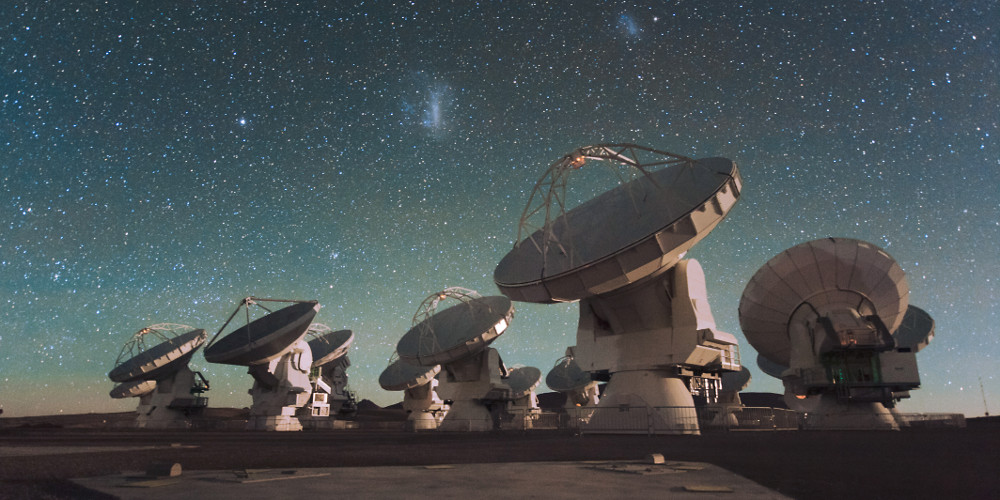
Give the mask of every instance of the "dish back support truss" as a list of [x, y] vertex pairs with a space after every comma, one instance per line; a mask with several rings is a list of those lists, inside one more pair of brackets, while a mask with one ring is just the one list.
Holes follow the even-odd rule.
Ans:
[[[530, 241], [545, 258], [551, 245], [557, 246], [562, 253], [569, 256], [570, 262], [574, 262], [573, 245], [563, 245], [553, 231], [553, 224], [560, 219], [566, 222], [566, 213], [574, 207], [568, 207], [567, 186], [571, 174], [583, 167], [588, 160], [608, 162], [604, 165], [613, 172], [621, 185], [628, 185], [629, 181], [641, 174], [656, 186], [660, 187], [650, 175], [651, 169], [678, 163], [694, 164], [695, 159], [629, 143], [616, 144], [601, 144], [581, 147], [554, 162], [534, 186], [528, 202], [519, 220], [518, 231], [515, 247]], [[638, 214], [639, 210], [634, 201], [634, 193], [628, 193]], [[624, 171], [614, 167], [627, 167]]]
[[420, 304], [412, 319], [411, 326], [419, 329], [419, 353], [440, 352], [445, 347], [452, 346], [440, 346], [439, 337], [434, 330], [433, 321], [426, 321], [435, 315], [441, 302], [451, 298], [471, 307], [476, 307], [475, 299], [479, 299], [483, 296], [474, 290], [461, 287], [449, 287], [436, 294], [429, 295]]

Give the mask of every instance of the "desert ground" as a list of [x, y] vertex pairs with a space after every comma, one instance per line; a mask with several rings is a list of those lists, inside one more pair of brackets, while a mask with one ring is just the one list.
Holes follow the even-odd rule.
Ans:
[[[175, 431], [127, 429], [130, 413], [71, 415], [46, 417], [0, 418], [0, 498], [110, 498], [103, 494], [82, 488], [67, 479], [145, 470], [155, 462], [180, 463], [184, 470], [220, 470], [550, 461], [635, 460], [656, 452], [670, 460], [707, 462], [729, 470], [790, 497], [800, 499], [883, 498], [921, 498], [1000, 499], [1000, 418], [968, 419], [966, 428], [915, 428], [898, 431], [715, 431], [696, 436], [658, 435], [583, 435], [561, 430], [500, 431], [480, 433], [404, 432], [379, 423], [399, 421], [401, 414], [385, 409], [360, 409], [355, 419], [359, 428], [286, 433], [242, 431], [235, 426]], [[213, 418], [239, 422], [240, 410], [216, 409]]]

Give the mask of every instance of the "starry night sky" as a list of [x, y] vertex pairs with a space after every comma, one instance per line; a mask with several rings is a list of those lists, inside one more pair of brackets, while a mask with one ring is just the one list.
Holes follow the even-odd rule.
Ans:
[[[135, 400], [110, 400], [107, 375], [122, 345], [141, 327], [169, 321], [206, 329], [211, 337], [245, 295], [321, 301], [320, 324], [354, 330], [349, 384], [360, 396], [386, 406], [403, 396], [381, 390], [376, 380], [424, 296], [453, 285], [496, 296], [492, 270], [515, 242], [519, 217], [535, 182], [553, 161], [580, 146], [604, 142], [631, 142], [692, 157], [726, 156], [741, 165], [745, 192], [729, 217], [688, 254], [702, 263], [718, 329], [736, 334], [753, 379], [748, 391], [782, 392], [781, 383], [756, 369], [756, 354], [741, 333], [736, 311], [743, 288], [756, 270], [781, 250], [815, 238], [837, 236], [863, 239], [885, 248], [908, 274], [912, 303], [928, 311], [937, 321], [937, 337], [917, 358], [923, 386], [898, 406], [904, 412], [962, 412], [972, 416], [1000, 411], [998, 308], [1000, 289], [1000, 150], [996, 142], [1000, 117], [1000, 7], [992, 0], [880, 2], [575, 2], [400, 2], [193, 2], [6, 2], [0, 8], [0, 398], [6, 416], [133, 410]], [[575, 340], [577, 304], [518, 304], [512, 327], [494, 343], [508, 365], [536, 365], [545, 373]], [[251, 380], [243, 367], [208, 364], [199, 352], [191, 363], [211, 381], [210, 406], [248, 406]]]

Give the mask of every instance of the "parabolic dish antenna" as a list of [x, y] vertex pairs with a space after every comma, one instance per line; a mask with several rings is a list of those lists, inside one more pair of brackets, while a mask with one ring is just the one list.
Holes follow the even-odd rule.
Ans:
[[427, 384], [442, 370], [439, 364], [431, 367], [421, 366], [403, 362], [397, 359], [386, 367], [380, 375], [379, 380], [379, 384], [383, 389], [391, 391], [401, 391], [421, 386]]
[[789, 325], [797, 321], [796, 314], [807, 314], [835, 304], [849, 304], [861, 314], [879, 317], [889, 332], [895, 331], [901, 323], [908, 304], [909, 288], [903, 271], [891, 256], [876, 246], [863, 241], [845, 238], [825, 238], [804, 243], [788, 249], [774, 257], [757, 271], [745, 289], [739, 307], [739, 319], [746, 337], [759, 354], [776, 363], [786, 366], [790, 364], [791, 343], [789, 339]]
[[899, 328], [893, 334], [897, 347], [906, 348], [910, 349], [914, 352], [918, 352], [928, 345], [930, 341], [934, 337], [935, 323], [932, 317], [925, 311], [911, 304], [907, 309]]
[[[412, 326], [397, 343], [396, 355], [401, 362], [428, 367], [441, 366], [436, 388], [437, 398], [433, 394], [433, 380], [425, 386], [423, 402], [431, 405], [419, 409], [441, 408], [443, 401], [450, 401], [450, 407], [437, 428], [446, 431], [486, 431], [496, 427], [489, 405], [508, 400], [510, 389], [501, 377], [507, 372], [497, 351], [488, 345], [507, 330], [514, 313], [513, 303], [508, 298], [501, 296], [484, 297], [474, 291], [458, 287], [451, 287], [425, 297], [413, 317]], [[456, 299], [458, 304], [442, 309], [438, 306], [444, 299]], [[408, 402], [404, 398], [404, 409]]]
[[140, 397], [150, 393], [156, 388], [156, 380], [133, 380], [135, 381], [125, 382], [115, 386], [108, 394], [115, 399], [121, 399], [135, 397]]
[[789, 368], [786, 366], [780, 365], [759, 354], [757, 355], [757, 366], [766, 374], [775, 378], [781, 379], [782, 373]]
[[[494, 280], [503, 294], [516, 301], [543, 303], [568, 302], [608, 292], [670, 268], [680, 260], [686, 251], [707, 235], [726, 215], [738, 199], [742, 181], [736, 163], [724, 158], [693, 159], [632, 144], [600, 144], [580, 148], [556, 161], [536, 184], [519, 224], [518, 242], [500, 262], [494, 272]], [[571, 209], [565, 206], [566, 180], [571, 173], [589, 160], [601, 160], [636, 170], [642, 175]]]
[[425, 300], [414, 318], [416, 324], [404, 334], [396, 346], [399, 358], [405, 362], [426, 366], [451, 363], [479, 353], [506, 330], [514, 314], [514, 308], [511, 300], [503, 296], [481, 296], [471, 291], [467, 293], [452, 292], [451, 297], [459, 299], [460, 303], [436, 312], [437, 303], [444, 297], [432, 296]]
[[751, 374], [745, 366], [738, 372], [724, 372], [721, 376], [722, 391], [739, 392], [745, 389], [749, 384], [751, 380]]
[[[317, 301], [295, 301], [249, 297], [244, 299], [205, 349], [205, 357], [208, 362], [245, 366], [263, 364], [280, 357], [299, 340], [303, 338], [320, 307]], [[247, 324], [231, 332], [219, 340], [215, 340], [242, 307], [246, 309]], [[293, 304], [272, 312], [261, 305], [261, 301], [294, 302]], [[267, 310], [268, 314], [250, 322], [249, 305], [256, 305]]]
[[184, 325], [164, 323], [140, 329], [123, 347], [115, 363], [115, 368], [107, 375], [112, 381], [120, 383], [142, 380], [156, 380], [170, 376], [182, 367], [186, 366], [190, 359], [200, 346], [205, 342], [207, 335], [205, 329], [197, 329]]
[[135, 426], [141, 428], [161, 428], [184, 427], [190, 425], [189, 417], [201, 411], [207, 406], [208, 398], [201, 395], [209, 389], [208, 381], [198, 372], [192, 371], [188, 366], [190, 359], [206, 340], [207, 336], [205, 330], [179, 324], [161, 323], [140, 329], [124, 345], [115, 363], [115, 367], [108, 375], [111, 380], [120, 383], [108, 393], [113, 399], [139, 398], [136, 414]]
[[582, 370], [572, 357], [567, 356], [559, 360], [548, 373], [546, 377], [546, 385], [551, 389], [558, 392], [570, 392], [582, 389], [593, 382], [590, 373]]
[[510, 370], [506, 383], [510, 386], [511, 392], [510, 398], [515, 399], [522, 398], [529, 395], [540, 383], [542, 375], [540, 369], [533, 367], [515, 367]]
[[420, 430], [432, 430], [437, 429], [449, 410], [449, 405], [437, 395], [436, 388], [439, 384], [435, 377], [443, 370], [440, 365], [428, 367], [411, 364], [401, 361], [398, 357], [398, 353], [393, 352], [388, 365], [379, 376], [379, 384], [383, 389], [391, 391], [404, 391], [402, 407], [407, 414], [406, 429], [415, 431]]
[[307, 341], [313, 356], [313, 361], [312, 365], [315, 367], [322, 366], [337, 360], [345, 355], [348, 351], [354, 339], [354, 333], [350, 330], [342, 330], [334, 331], [325, 325], [319, 324], [314, 324], [308, 328], [311, 338]]

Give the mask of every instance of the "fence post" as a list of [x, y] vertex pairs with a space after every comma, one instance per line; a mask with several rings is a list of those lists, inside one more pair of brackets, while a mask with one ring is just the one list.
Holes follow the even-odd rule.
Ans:
[[653, 408], [647, 404], [646, 407], [647, 429], [647, 436], [653, 436], [654, 432], [653, 426], [654, 424], [653, 412]]

